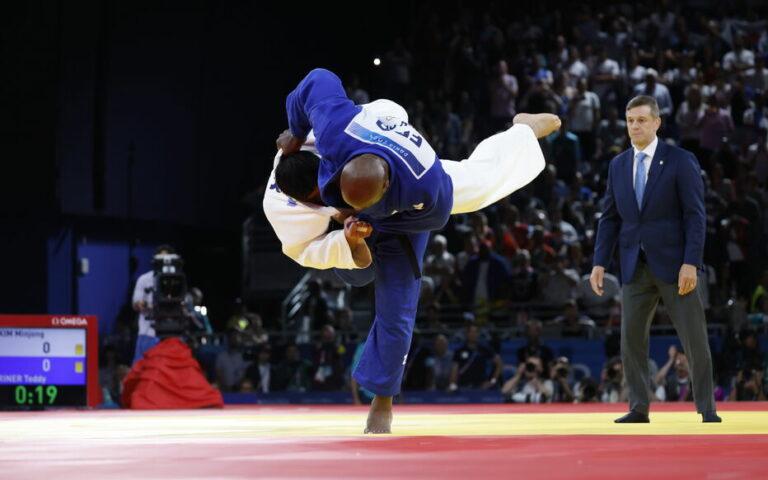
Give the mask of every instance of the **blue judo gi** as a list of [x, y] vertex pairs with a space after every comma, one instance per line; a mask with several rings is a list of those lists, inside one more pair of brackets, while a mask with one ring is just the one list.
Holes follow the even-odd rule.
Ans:
[[321, 195], [325, 204], [339, 208], [351, 208], [342, 198], [338, 182], [343, 166], [353, 158], [366, 153], [374, 154], [384, 159], [390, 167], [390, 184], [382, 199], [374, 205], [359, 212], [357, 216], [373, 225], [375, 233], [367, 240], [374, 260], [370, 268], [356, 270], [337, 270], [338, 275], [356, 287], [375, 281], [376, 316], [359, 364], [352, 374], [362, 386], [378, 395], [391, 396], [399, 393], [414, 325], [420, 290], [420, 273], [430, 231], [442, 228], [449, 218], [453, 201], [453, 185], [432, 148], [409, 123], [392, 117], [379, 117], [352, 102], [347, 96], [339, 78], [328, 70], [316, 69], [311, 71], [289, 95], [286, 102], [290, 130], [295, 137], [305, 138], [313, 128], [316, 139], [315, 145], [322, 158], [318, 178]]

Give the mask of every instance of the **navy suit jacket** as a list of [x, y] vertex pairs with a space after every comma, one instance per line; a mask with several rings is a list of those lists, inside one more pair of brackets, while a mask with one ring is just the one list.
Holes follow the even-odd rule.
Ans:
[[641, 208], [637, 206], [633, 178], [633, 147], [619, 154], [610, 162], [605, 199], [604, 210], [599, 222], [594, 255], [594, 265], [608, 267], [618, 242], [622, 283], [629, 283], [636, 269], [641, 241], [652, 272], [663, 281], [677, 284], [681, 264], [690, 264], [698, 268], [702, 266], [706, 222], [703, 183], [699, 164], [693, 153], [667, 144], [659, 140], [649, 171]]

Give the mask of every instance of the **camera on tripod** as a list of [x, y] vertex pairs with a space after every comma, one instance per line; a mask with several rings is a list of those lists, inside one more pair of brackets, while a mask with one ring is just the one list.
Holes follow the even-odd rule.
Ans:
[[154, 285], [151, 289], [153, 296], [151, 314], [147, 317], [153, 324], [157, 337], [179, 336], [188, 332], [193, 329], [194, 318], [185, 305], [187, 294], [186, 277], [183, 270], [183, 261], [178, 254], [158, 254], [153, 257], [152, 266], [154, 273]]

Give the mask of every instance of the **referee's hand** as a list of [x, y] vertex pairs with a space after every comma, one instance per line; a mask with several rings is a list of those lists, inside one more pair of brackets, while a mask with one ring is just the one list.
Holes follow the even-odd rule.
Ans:
[[602, 296], [604, 292], [603, 287], [604, 267], [600, 266], [594, 266], [591, 273], [590, 278], [590, 284], [592, 289], [597, 296]]

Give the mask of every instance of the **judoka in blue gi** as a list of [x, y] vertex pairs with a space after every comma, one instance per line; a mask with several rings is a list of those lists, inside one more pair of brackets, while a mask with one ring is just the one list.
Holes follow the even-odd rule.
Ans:
[[318, 178], [320, 194], [325, 204], [339, 208], [355, 209], [357, 218], [372, 224], [374, 232], [368, 243], [373, 254], [373, 264], [368, 269], [336, 271], [348, 283], [359, 286], [375, 281], [376, 314], [365, 348], [353, 376], [362, 386], [376, 394], [365, 431], [369, 433], [387, 433], [391, 431], [392, 397], [400, 392], [401, 381], [414, 327], [420, 289], [420, 273], [430, 231], [440, 229], [447, 223], [452, 207], [452, 184], [429, 143], [408, 123], [395, 119], [389, 122], [368, 113], [348, 98], [339, 78], [329, 70], [315, 69], [308, 74], [288, 97], [286, 104], [290, 131], [296, 146], [282, 145], [284, 153], [297, 150], [312, 129], [315, 133], [317, 149], [322, 158]]
[[[433, 149], [413, 127], [401, 119], [379, 115], [372, 109], [356, 106], [347, 98], [339, 78], [327, 70], [317, 69], [312, 71], [287, 98], [287, 106], [290, 132], [277, 141], [286, 158], [299, 150], [310, 130], [314, 128], [315, 146], [322, 158], [317, 177], [317, 190], [311, 191], [314, 186], [302, 185], [303, 195], [292, 195], [307, 202], [321, 203], [343, 209], [354, 209], [359, 220], [373, 224], [375, 234], [367, 241], [373, 253], [373, 267], [360, 270], [336, 270], [339, 275], [354, 286], [376, 281], [376, 316], [363, 355], [353, 375], [360, 384], [376, 394], [369, 416], [366, 432], [389, 433], [391, 424], [392, 396], [398, 393], [415, 320], [419, 291], [422, 260], [430, 231], [441, 228], [447, 221], [453, 203], [451, 178], [445, 173]], [[534, 132], [542, 130], [533, 124], [542, 120], [527, 116]], [[560, 120], [551, 115], [546, 121], [558, 125]], [[275, 170], [278, 186], [282, 187], [277, 166]], [[551, 124], [544, 132], [553, 130]]]

